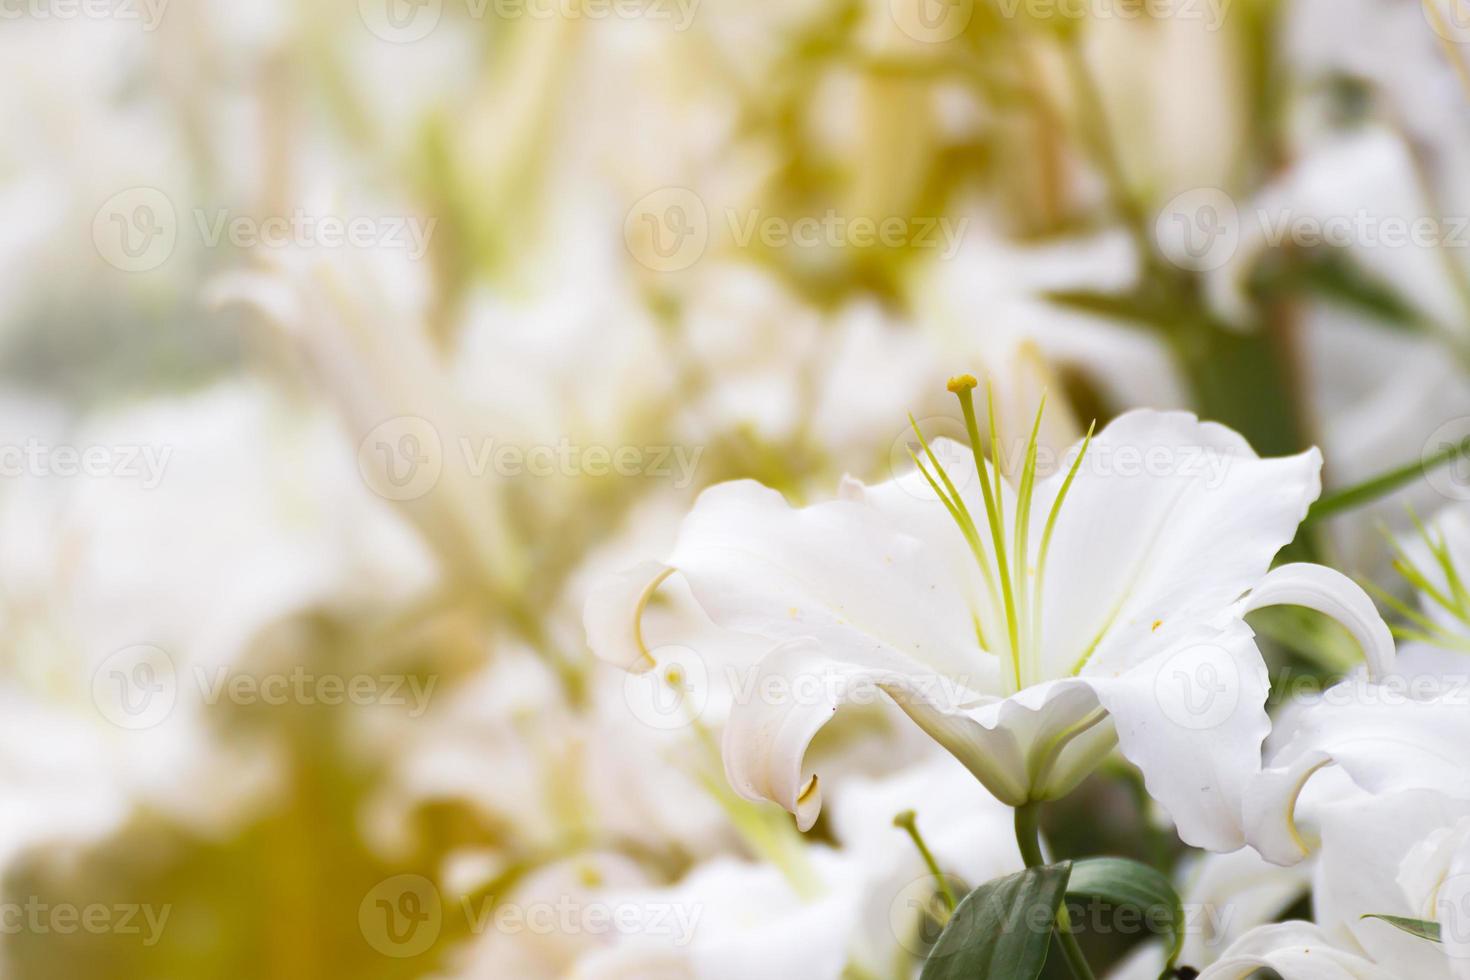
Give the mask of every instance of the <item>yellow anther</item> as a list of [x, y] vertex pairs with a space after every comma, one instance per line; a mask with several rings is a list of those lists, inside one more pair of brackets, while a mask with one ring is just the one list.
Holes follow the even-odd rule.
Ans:
[[967, 374], [963, 374], [949, 379], [946, 387], [949, 392], [958, 394], [962, 391], [970, 390], [978, 387], [978, 381], [973, 375]]

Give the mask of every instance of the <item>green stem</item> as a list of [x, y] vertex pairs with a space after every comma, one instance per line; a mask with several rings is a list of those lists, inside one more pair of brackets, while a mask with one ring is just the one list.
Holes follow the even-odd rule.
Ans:
[[[1046, 865], [1040, 846], [1040, 804], [1033, 800], [1015, 809], [1015, 827], [1017, 843], [1024, 861], [1028, 868]], [[1070, 927], [1070, 922], [1064, 899], [1057, 913], [1056, 924], [1057, 937], [1073, 974], [1079, 980], [1096, 980]]]
[[1364, 505], [1389, 494], [1418, 477], [1424, 475], [1470, 452], [1470, 439], [1466, 439], [1429, 457], [1409, 463], [1351, 487], [1336, 492], [1321, 498], [1310, 509], [1304, 523], [1311, 524], [1340, 512]]
[[906, 810], [894, 817], [894, 825], [906, 831], [918, 850], [927, 867], [937, 884], [949, 912], [953, 913], [957, 905], [957, 899], [947, 879], [917, 828], [915, 810]]

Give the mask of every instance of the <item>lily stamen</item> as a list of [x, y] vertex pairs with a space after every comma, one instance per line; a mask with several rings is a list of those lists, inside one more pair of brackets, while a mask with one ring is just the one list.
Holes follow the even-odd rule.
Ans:
[[1043, 393], [1027, 442], [1018, 478], [1017, 509], [1011, 535], [1006, 534], [1003, 463], [993, 392], [987, 391], [988, 429], [991, 452], [988, 461], [981, 447], [982, 443], [972, 392], [979, 382], [969, 374], [951, 378], [946, 388], [958, 398], [965, 420], [977, 477], [980, 483], [995, 568], [980, 531], [962, 497], [911, 415], [910, 420], [928, 463], [911, 452], [914, 463], [963, 534], [983, 574], [993, 607], [1005, 616], [1005, 650], [989, 647], [983, 622], [977, 613], [974, 618], [981, 647], [1003, 656], [1010, 668], [1008, 679], [1013, 692], [1040, 681], [1042, 587], [1046, 559], [1060, 509], [1094, 434], [1091, 426], [1048, 514], [1035, 567], [1030, 565], [1030, 524], [1037, 472], [1040, 429], [1047, 401]]

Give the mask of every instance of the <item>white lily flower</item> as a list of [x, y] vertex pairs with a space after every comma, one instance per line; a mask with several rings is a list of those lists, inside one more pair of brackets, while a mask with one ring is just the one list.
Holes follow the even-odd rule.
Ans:
[[1389, 686], [1354, 678], [1327, 691], [1322, 701], [1296, 714], [1294, 729], [1248, 796], [1246, 811], [1251, 843], [1267, 858], [1281, 864], [1295, 863], [1311, 851], [1310, 842], [1301, 835], [1296, 817], [1297, 803], [1313, 774], [1335, 765], [1358, 787], [1370, 793], [1379, 794], [1431, 789], [1455, 798], [1470, 799], [1470, 768], [1464, 764], [1463, 747], [1470, 738], [1470, 712], [1465, 709], [1466, 688], [1457, 685], [1432, 697], [1414, 698]]
[[[1316, 565], [1288, 565], [1268, 572], [1273, 555], [1291, 539], [1319, 489], [1320, 454], [1261, 460], [1238, 434], [1185, 413], [1127, 413], [1071, 452], [1071, 465], [1038, 480], [1035, 438], [1014, 488], [974, 448], [975, 473], [956, 484], [939, 462], [969, 455], [960, 445], [938, 441], [915, 470], [877, 487], [846, 480], [838, 500], [795, 510], [776, 492], [749, 481], [719, 485], [701, 495], [668, 559], [617, 578], [587, 603], [586, 623], [593, 650], [632, 671], [659, 666], [640, 637], [641, 610], [663, 581], [677, 572], [716, 625], [765, 638], [772, 646], [755, 666], [757, 699], [735, 705], [723, 741], [727, 776], [740, 795], [776, 801], [810, 829], [822, 804], [819, 780], [804, 764], [808, 745], [841, 705], [883, 691], [1007, 805], [1059, 798], [1074, 788], [1115, 745], [1142, 770], [1149, 790], [1172, 814], [1186, 842], [1225, 851], [1244, 843], [1240, 802], [1267, 731], [1267, 671], [1243, 615], [1264, 605], [1291, 603], [1314, 608], [1341, 621], [1361, 644], [1374, 677], [1392, 665], [1392, 638], [1367, 596], [1344, 576]], [[966, 376], [950, 383], [962, 400], [974, 446], [980, 442]]]
[[1470, 554], [1470, 522], [1464, 509], [1447, 509], [1429, 526], [1419, 525], [1417, 536], [1395, 545], [1395, 567], [1417, 591], [1417, 609], [1384, 592], [1383, 597], [1407, 620], [1397, 631], [1408, 641], [1396, 654], [1393, 669], [1373, 678], [1358, 672], [1330, 689], [1314, 702], [1291, 704], [1279, 719], [1269, 766], [1249, 797], [1247, 815], [1252, 843], [1268, 860], [1290, 865], [1310, 852], [1311, 844], [1297, 828], [1297, 804], [1313, 775], [1330, 766], [1338, 766], [1349, 783], [1372, 794], [1424, 789], [1470, 799], [1470, 767], [1465, 767], [1459, 747], [1470, 734], [1470, 714], [1464, 710], [1470, 686], [1470, 601], [1463, 578]]
[[[1461, 980], [1470, 974], [1470, 925], [1464, 913], [1470, 892], [1470, 801], [1423, 788], [1390, 789], [1378, 794], [1352, 786], [1332, 800], [1311, 807], [1322, 829], [1313, 878], [1314, 927], [1296, 923], [1258, 928], [1241, 939], [1204, 977], [1248, 976], [1247, 963], [1271, 967], [1288, 980], [1315, 980], [1324, 976], [1412, 977], [1416, 980]], [[1413, 936], [1379, 916], [1424, 920], [1440, 926], [1440, 943]], [[1385, 739], [1396, 749], [1396, 765], [1411, 767], [1417, 749]]]
[[[1440, 522], [1440, 536], [1422, 535], [1423, 549], [1404, 548], [1399, 566], [1426, 595], [1422, 614], [1402, 606], [1430, 640], [1450, 649], [1414, 648], [1407, 664], [1377, 681], [1353, 676], [1294, 713], [1267, 770], [1248, 795], [1246, 810], [1251, 842], [1266, 858], [1284, 864], [1314, 854], [1314, 911], [1318, 927], [1303, 949], [1294, 951], [1300, 937], [1257, 935], [1250, 940], [1286, 980], [1339, 976], [1389, 976], [1433, 980], [1465, 980], [1470, 971], [1470, 770], [1463, 748], [1470, 736], [1469, 687], [1453, 652], [1464, 639], [1449, 615], [1457, 606], [1454, 522]], [[1377, 916], [1423, 920], [1439, 926], [1440, 942], [1413, 936]], [[1349, 973], [1321, 972], [1350, 957]], [[1242, 973], [1205, 971], [1204, 976], [1235, 977]]]

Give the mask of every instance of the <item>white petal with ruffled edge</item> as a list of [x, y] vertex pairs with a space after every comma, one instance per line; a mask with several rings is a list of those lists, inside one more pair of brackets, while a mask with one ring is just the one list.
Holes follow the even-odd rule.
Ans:
[[[803, 831], [813, 825], [821, 806], [820, 776], [805, 768], [805, 754], [815, 736], [843, 704], [874, 698], [879, 692], [895, 701], [919, 726], [960, 760], [997, 798], [1013, 806], [1025, 803], [1033, 795], [1031, 761], [1035, 748], [1058, 742], [1100, 713], [1089, 682], [1077, 679], [1036, 686], [1004, 700], [975, 696], [949, 679], [895, 658], [883, 666], [854, 664], [831, 657], [815, 640], [802, 639], [780, 645], [764, 657], [747, 691], [755, 696], [737, 703], [725, 732], [724, 751], [728, 779], [737, 792], [752, 800], [773, 800], [795, 815]], [[1059, 788], [1057, 796], [1071, 788], [1112, 745], [1110, 739], [1087, 741], [1094, 757], [1065, 765], [1072, 782]]]
[[1288, 922], [1259, 928], [1243, 937], [1228, 950], [1223, 958], [1200, 973], [1199, 980], [1245, 980], [1264, 968], [1274, 970], [1285, 980], [1405, 980], [1352, 953], [1335, 948], [1319, 928], [1307, 922]]
[[977, 649], [972, 603], [952, 565], [923, 540], [897, 527], [875, 508], [852, 500], [837, 500], [798, 509], [791, 507], [779, 493], [749, 480], [712, 487], [703, 493], [682, 526], [674, 552], [667, 561], [686, 579], [696, 599], [718, 625], [778, 641], [810, 637], [848, 661], [862, 663], [896, 654], [954, 677], [980, 674], [994, 658]]
[[[1183, 412], [1130, 411], [1116, 419], [1092, 440], [1062, 507], [1046, 564], [1043, 596], [1044, 676], [1064, 676], [1090, 651], [1091, 660], [1118, 669], [1161, 646], [1154, 631], [1199, 623], [1218, 614], [1261, 580], [1278, 550], [1290, 541], [1320, 489], [1320, 454], [1315, 450], [1291, 457], [1261, 460], [1234, 431]], [[1037, 485], [1031, 526], [1040, 528], [1065, 478], [1063, 470]]]
[[1191, 845], [1217, 851], [1231, 851], [1245, 844], [1243, 809], [1245, 792], [1260, 769], [1262, 743], [1271, 726], [1265, 709], [1270, 679], [1249, 627], [1235, 620], [1222, 630], [1198, 629], [1171, 650], [1164, 651], [1115, 678], [1090, 678], [1099, 700], [1112, 716], [1121, 753], [1140, 769], [1150, 794], [1171, 814], [1182, 839]]

